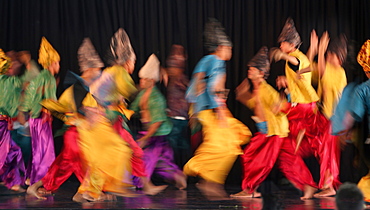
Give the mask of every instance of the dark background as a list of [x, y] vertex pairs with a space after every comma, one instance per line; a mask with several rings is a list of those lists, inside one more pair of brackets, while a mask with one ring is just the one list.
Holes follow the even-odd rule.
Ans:
[[[229, 96], [228, 105], [235, 117], [241, 120], [254, 129], [253, 124], [249, 118], [251, 112], [235, 100], [234, 89], [246, 76], [246, 65], [256, 52], [264, 45], [271, 47], [277, 46], [277, 39], [287, 18], [292, 17], [303, 42], [300, 48], [305, 53], [308, 48], [311, 29], [316, 29], [320, 37], [326, 29], [332, 38], [343, 32], [353, 46], [355, 56], [363, 42], [370, 38], [370, 0], [215, 0], [58, 0], [0, 0], [0, 46], [4, 51], [15, 50], [29, 50], [36, 61], [41, 37], [45, 36], [58, 52], [61, 58], [61, 66], [60, 77], [62, 82], [67, 70], [79, 73], [79, 69], [77, 61], [77, 51], [84, 37], [90, 37], [99, 54], [103, 58], [108, 47], [110, 38], [119, 27], [124, 28], [129, 36], [137, 57], [136, 70], [132, 77], [138, 82], [137, 72], [144, 63], [151, 53], [156, 53], [163, 65], [172, 44], [181, 44], [186, 48], [188, 55], [186, 74], [190, 76], [195, 65], [206, 52], [203, 46], [203, 34], [204, 24], [208, 17], [215, 17], [223, 24], [234, 45], [232, 58], [227, 64], [228, 75], [227, 86], [231, 91]], [[353, 81], [355, 77], [362, 81], [366, 78], [358, 65], [346, 67], [348, 81]], [[272, 65], [271, 73], [268, 82], [274, 85], [276, 75], [283, 72], [283, 63], [277, 63]], [[63, 91], [61, 84], [58, 89], [58, 95]]]

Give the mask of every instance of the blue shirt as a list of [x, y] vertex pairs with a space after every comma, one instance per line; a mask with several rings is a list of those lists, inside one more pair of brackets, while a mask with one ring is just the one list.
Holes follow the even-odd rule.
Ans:
[[[203, 110], [216, 108], [219, 106], [216, 100], [216, 95], [213, 90], [213, 88], [218, 81], [218, 78], [226, 74], [225, 61], [218, 59], [218, 57], [214, 55], [207, 55], [202, 58], [195, 67], [192, 80], [190, 81], [190, 85], [186, 93], [186, 98], [189, 103], [194, 103], [194, 113], [197, 113]], [[202, 73], [202, 71], [205, 75], [204, 81], [206, 84], [205, 91], [201, 94], [197, 96], [196, 91], [195, 80], [194, 75], [198, 73]]]
[[355, 90], [351, 105], [349, 106], [353, 117], [354, 117], [356, 121], [362, 121], [363, 118], [365, 114], [367, 114], [369, 118], [370, 114], [370, 79], [365, 82], [357, 86]]

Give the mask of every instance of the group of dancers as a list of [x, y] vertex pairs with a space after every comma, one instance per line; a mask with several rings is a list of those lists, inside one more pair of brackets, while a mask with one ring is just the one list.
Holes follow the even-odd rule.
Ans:
[[[5, 186], [14, 191], [25, 192], [24, 186], [28, 184], [27, 193], [41, 199], [55, 191], [74, 173], [81, 184], [73, 198], [77, 202], [113, 200], [115, 196], [137, 196], [131, 186], [142, 189], [144, 194], [154, 195], [164, 190], [168, 185], [154, 185], [151, 180], [152, 174], [157, 174], [166, 182], [183, 191], [187, 186], [187, 176], [201, 177], [196, 187], [209, 199], [218, 199], [253, 197], [262, 197], [257, 190], [276, 164], [287, 179], [303, 193], [302, 200], [335, 195], [339, 185], [340, 137], [350, 132], [355, 121], [362, 121], [364, 115], [369, 114], [369, 82], [356, 86], [347, 86], [346, 74], [342, 66], [347, 56], [347, 42], [344, 36], [330, 40], [327, 31], [319, 38], [314, 30], [311, 34], [310, 47], [306, 55], [298, 49], [302, 42], [293, 22], [289, 17], [278, 39], [281, 48], [262, 47], [248, 63], [248, 76], [236, 89], [236, 99], [252, 110], [258, 132], [253, 134], [246, 125], [233, 117], [226, 104], [228, 93], [226, 86], [226, 62], [232, 58], [232, 43], [218, 19], [209, 19], [205, 26], [204, 45], [210, 53], [198, 62], [189, 81], [184, 73], [187, 56], [183, 47], [179, 45], [173, 45], [164, 71], [156, 55], [152, 54], [138, 73], [140, 80], [138, 88], [131, 77], [135, 67], [136, 57], [128, 36], [123, 29], [119, 29], [111, 39], [107, 60], [109, 66], [102, 71], [104, 65], [89, 38], [85, 38], [77, 52], [81, 76], [68, 71], [72, 84], [57, 99], [56, 94], [57, 83], [54, 76], [59, 72], [59, 54], [43, 36], [41, 43], [38, 61], [43, 70], [31, 58], [28, 52], [0, 52], [0, 82], [4, 91], [0, 95], [0, 122], [1, 130], [0, 179]], [[228, 196], [223, 185], [237, 157], [240, 156], [243, 170], [242, 191]], [[55, 158], [52, 125], [52, 116], [63, 121], [63, 147], [59, 155]], [[271, 61], [286, 60], [285, 75], [277, 78], [277, 90], [267, 83]], [[361, 48], [357, 58], [367, 75], [370, 70], [370, 39]], [[320, 164], [320, 181], [316, 184], [303, 159], [309, 156], [315, 156]], [[179, 153], [191, 154], [187, 128], [191, 128], [192, 140], [202, 138], [190, 160], [181, 160]], [[370, 198], [370, 173], [360, 181], [359, 186], [368, 202]], [[131, 132], [129, 120], [135, 117], [140, 118], [141, 126], [139, 132]], [[161, 79], [167, 86], [166, 98], [156, 85]], [[246, 145], [243, 152], [242, 145]]]

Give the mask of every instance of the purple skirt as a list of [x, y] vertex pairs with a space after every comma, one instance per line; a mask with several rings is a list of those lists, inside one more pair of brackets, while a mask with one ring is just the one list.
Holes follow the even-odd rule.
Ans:
[[11, 139], [10, 132], [8, 129], [8, 122], [4, 120], [0, 120], [0, 125], [0, 178], [4, 183], [6, 187], [10, 188], [15, 185], [19, 185], [24, 183], [24, 179], [23, 175], [25, 174], [25, 168], [20, 147]]

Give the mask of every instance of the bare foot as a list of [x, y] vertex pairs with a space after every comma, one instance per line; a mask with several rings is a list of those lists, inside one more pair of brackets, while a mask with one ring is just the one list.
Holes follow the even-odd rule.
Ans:
[[72, 200], [79, 203], [86, 203], [89, 201], [83, 197], [83, 195], [77, 192], [73, 197]]
[[314, 194], [317, 190], [317, 189], [311, 186], [307, 185], [305, 185], [304, 188], [304, 193], [303, 197], [299, 198], [302, 200], [305, 200], [312, 199]]
[[42, 196], [38, 193], [38, 189], [42, 186], [42, 182], [40, 181], [32, 185], [27, 188], [27, 194], [28, 194], [35, 197], [39, 199], [45, 200], [46, 198]]
[[249, 193], [245, 191], [242, 191], [236, 194], [231, 194], [230, 197], [233, 198], [258, 198], [262, 197], [261, 194], [262, 193], [257, 192]]
[[204, 181], [204, 180], [199, 183], [196, 186], [208, 200], [227, 200], [231, 199], [229, 197], [223, 188], [223, 185], [221, 184], [216, 183], [208, 181]]
[[10, 190], [15, 191], [21, 193], [25, 192], [27, 190], [23, 189], [20, 185], [15, 185], [13, 186], [12, 186]]
[[29, 186], [30, 184], [30, 179], [28, 177], [25, 181], [25, 184]]
[[53, 193], [51, 191], [47, 191], [45, 188], [39, 187], [41, 188], [38, 188], [37, 192], [41, 195], [50, 195]]
[[150, 186], [145, 186], [143, 189], [144, 194], [149, 195], [155, 195], [161, 192], [168, 187], [168, 185], [164, 185], [158, 186], [152, 185]]
[[121, 192], [107, 192], [109, 193], [117, 196], [126, 197], [137, 197], [140, 195], [130, 190], [124, 190], [122, 191], [121, 189]]
[[335, 192], [334, 188], [330, 187], [331, 188], [324, 189], [320, 192], [313, 195], [316, 198], [324, 197], [328, 197], [336, 195], [336, 190]]
[[186, 178], [186, 174], [185, 176], [182, 172], [180, 173], [175, 174], [174, 178], [175, 180], [175, 186], [179, 189], [181, 190], [186, 189], [187, 185]]

